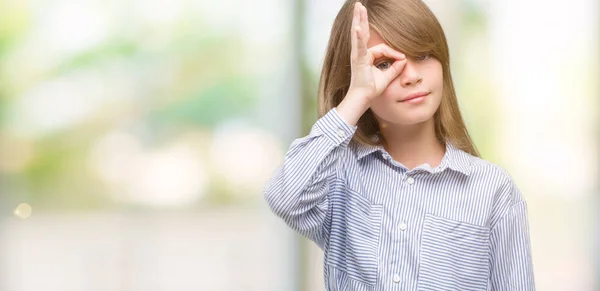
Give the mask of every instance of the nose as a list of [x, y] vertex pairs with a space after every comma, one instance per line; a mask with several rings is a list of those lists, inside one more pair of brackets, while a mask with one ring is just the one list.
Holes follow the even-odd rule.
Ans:
[[410, 61], [408, 61], [405, 66], [404, 70], [402, 72], [399, 77], [401, 83], [403, 87], [406, 87], [421, 83], [423, 78], [419, 73], [415, 65]]

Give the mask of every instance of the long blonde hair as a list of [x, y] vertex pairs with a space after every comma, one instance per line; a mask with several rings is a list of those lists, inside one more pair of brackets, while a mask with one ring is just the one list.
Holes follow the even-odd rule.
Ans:
[[[388, 45], [412, 58], [425, 54], [429, 54], [441, 63], [443, 71], [443, 92], [440, 106], [434, 115], [435, 133], [439, 142], [444, 144], [448, 141], [458, 148], [475, 156], [480, 156], [471, 139], [460, 112], [450, 70], [449, 51], [445, 35], [442, 28], [437, 19], [426, 4], [419, 0], [359, 0], [368, 10], [370, 27], [379, 33]], [[357, 0], [347, 0], [335, 18], [331, 33], [319, 83], [318, 100], [319, 117], [340, 104], [349, 89], [351, 74], [350, 60], [351, 46], [350, 32], [354, 6]], [[353, 138], [357, 142], [370, 145], [376, 145], [381, 143], [381, 139], [374, 139], [379, 130], [379, 126], [370, 108], [360, 119], [357, 125], [358, 129]]]

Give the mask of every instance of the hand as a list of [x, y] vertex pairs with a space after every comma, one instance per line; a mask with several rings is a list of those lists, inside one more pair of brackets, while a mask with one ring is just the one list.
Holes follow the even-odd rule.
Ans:
[[[377, 97], [381, 95], [390, 82], [396, 78], [402, 71], [406, 63], [406, 59], [405, 55], [382, 43], [367, 49], [367, 45], [370, 37], [367, 9], [359, 2], [355, 3], [351, 32], [351, 80], [349, 89], [347, 95], [338, 107], [338, 112], [350, 124], [355, 125], [362, 114], [370, 107], [370, 103]], [[382, 70], [374, 66], [375, 59], [383, 59], [393, 63], [387, 68]]]

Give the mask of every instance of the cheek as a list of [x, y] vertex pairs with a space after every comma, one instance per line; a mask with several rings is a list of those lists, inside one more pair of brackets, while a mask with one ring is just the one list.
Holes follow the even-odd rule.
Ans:
[[381, 95], [382, 99], [389, 101], [393, 101], [397, 100], [401, 98], [403, 89], [399, 82], [397, 78], [391, 82], [382, 93]]
[[435, 84], [434, 85], [438, 90], [442, 90], [442, 89], [444, 86], [444, 80], [442, 74], [440, 73], [435, 80]]
[[437, 63], [433, 69], [431, 70], [432, 74], [431, 75], [432, 87], [439, 89], [443, 88], [443, 84], [444, 80], [443, 75], [443, 70], [441, 64], [440, 65], [438, 61]]

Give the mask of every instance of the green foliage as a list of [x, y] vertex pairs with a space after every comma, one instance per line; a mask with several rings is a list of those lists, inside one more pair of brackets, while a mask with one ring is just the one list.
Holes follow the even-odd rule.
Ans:
[[193, 125], [212, 127], [229, 119], [242, 116], [248, 114], [253, 105], [253, 97], [255, 94], [250, 82], [240, 77], [231, 77], [221, 80], [211, 86], [202, 86], [188, 96], [158, 109], [151, 114], [152, 118], [162, 124], [167, 124], [172, 126]]

